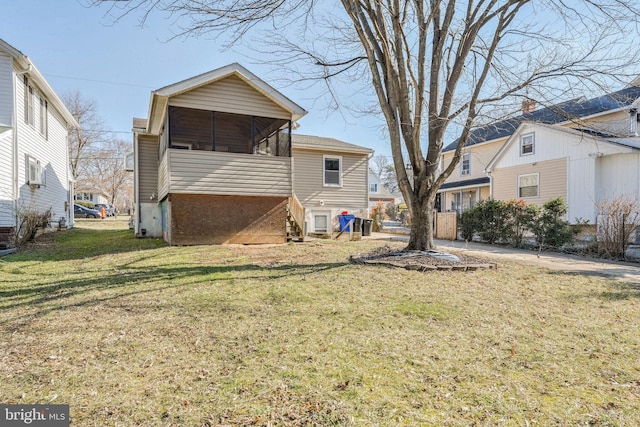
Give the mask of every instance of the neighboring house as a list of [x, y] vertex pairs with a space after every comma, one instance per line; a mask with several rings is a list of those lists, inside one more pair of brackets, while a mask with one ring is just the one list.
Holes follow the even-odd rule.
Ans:
[[305, 209], [305, 228], [308, 233], [321, 234], [329, 234], [338, 227], [338, 215], [345, 211], [358, 217], [368, 218], [368, 161], [373, 153], [371, 149], [344, 142], [336, 139], [293, 134], [294, 194]]
[[384, 185], [381, 179], [377, 173], [370, 169], [369, 172], [369, 207], [373, 207], [380, 203], [386, 204], [391, 203], [398, 204], [402, 198], [400, 196], [392, 194]]
[[[544, 108], [534, 110], [536, 104], [531, 101], [523, 101], [523, 114], [485, 126], [473, 130], [463, 152], [457, 171], [450, 176], [441, 187], [439, 193], [440, 211], [461, 211], [471, 208], [479, 201], [490, 197], [507, 199], [518, 198], [516, 190], [507, 197], [501, 190], [503, 185], [511, 185], [497, 180], [504, 179], [500, 173], [491, 172], [492, 168], [505, 166], [504, 160], [497, 164], [494, 158], [506, 145], [517, 131], [522, 132], [522, 125], [526, 123], [529, 129], [535, 124], [551, 126], [568, 131], [572, 135], [578, 134], [591, 141], [596, 141], [590, 136], [605, 138], [624, 138], [626, 142], [614, 142], [618, 145], [627, 143], [633, 146], [634, 142], [627, 138], [637, 132], [637, 106], [640, 95], [640, 86], [631, 86], [622, 90], [599, 97], [590, 99], [579, 98]], [[532, 159], [538, 155], [544, 155], [539, 150], [549, 150], [552, 143], [545, 142], [537, 145], [540, 140], [534, 133], [530, 135], [526, 131], [519, 143], [526, 154], [523, 158]], [[593, 218], [592, 213], [585, 215], [584, 208], [578, 208], [575, 204], [575, 194], [567, 187], [565, 198], [571, 197], [570, 210], [568, 218], [573, 221], [577, 216], [572, 216], [574, 212], [579, 212], [584, 219]], [[456, 140], [443, 149], [442, 163], [445, 167], [451, 160], [457, 144]], [[537, 201], [542, 203], [549, 198], [543, 197]], [[594, 199], [590, 200], [592, 212]], [[541, 191], [546, 194], [547, 188]]]
[[[302, 239], [306, 225], [314, 227], [315, 212], [323, 211], [333, 223], [334, 209], [367, 209], [367, 157], [362, 148], [334, 140], [292, 135], [293, 124], [307, 112], [240, 65], [235, 63], [152, 92], [148, 119], [134, 119], [134, 188], [136, 209], [135, 232], [137, 236], [162, 237], [172, 245], [239, 243], [285, 243], [288, 234]], [[351, 191], [353, 184], [363, 186], [361, 191]]]
[[89, 202], [95, 204], [110, 204], [110, 196], [107, 194], [99, 190], [90, 188], [77, 188], [74, 196], [74, 200], [78, 201], [82, 201]]
[[[596, 221], [596, 208], [595, 203], [625, 196], [640, 200], [640, 139], [636, 136], [621, 138], [614, 134], [592, 134], [560, 126], [523, 122], [507, 141], [486, 168], [492, 179], [492, 197], [499, 200], [521, 199], [540, 206], [550, 199], [560, 197], [566, 200], [568, 207], [567, 220], [573, 224], [577, 219], [588, 220], [593, 225]], [[632, 120], [637, 121], [635, 114]]]
[[54, 226], [71, 226], [73, 222], [73, 212], [70, 208], [73, 202], [73, 184], [69, 167], [67, 138], [69, 126], [79, 126], [74, 118], [28, 57], [4, 41], [0, 39], [0, 245], [8, 245], [18, 226], [21, 212], [31, 211], [44, 212], [51, 208], [51, 221]]

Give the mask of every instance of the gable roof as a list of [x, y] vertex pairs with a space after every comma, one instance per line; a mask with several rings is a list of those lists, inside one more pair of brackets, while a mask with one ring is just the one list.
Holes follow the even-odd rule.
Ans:
[[[472, 130], [465, 146], [469, 146], [509, 136], [514, 133], [522, 122], [534, 122], [546, 124], [557, 124], [580, 118], [584, 118], [631, 107], [640, 97], [640, 86], [632, 86], [615, 92], [591, 99], [577, 98], [571, 100], [490, 124]], [[443, 152], [455, 150], [458, 140], [444, 147]]]
[[[557, 125], [532, 122], [522, 122], [489, 162], [484, 171], [491, 171], [500, 158], [517, 139], [516, 137], [525, 126], [543, 127], [556, 132], [568, 134], [578, 137], [596, 141], [601, 144], [606, 144], [621, 147], [633, 150], [640, 148], [635, 145], [639, 142], [638, 138], [616, 138], [614, 139], [604, 138], [598, 135], [589, 134], [582, 131]], [[625, 141], [627, 139], [630, 141]]]
[[44, 95], [49, 103], [61, 114], [62, 118], [68, 126], [79, 127], [76, 120], [39, 71], [30, 59], [20, 51], [2, 39], [0, 39], [0, 49], [8, 54], [24, 71], [24, 72]]
[[365, 154], [369, 154], [374, 152], [374, 150], [369, 148], [345, 142], [337, 139], [332, 138], [304, 135], [296, 134], [292, 134], [292, 148], [315, 150], [318, 151], [326, 151], [343, 152]]
[[228, 77], [232, 75], [236, 76], [251, 87], [291, 114], [293, 121], [299, 120], [308, 112], [291, 100], [238, 63], [233, 63], [223, 67], [192, 77], [156, 90], [151, 93], [149, 112], [149, 118], [146, 131], [154, 134], [158, 133], [161, 127], [169, 97], [177, 96]]

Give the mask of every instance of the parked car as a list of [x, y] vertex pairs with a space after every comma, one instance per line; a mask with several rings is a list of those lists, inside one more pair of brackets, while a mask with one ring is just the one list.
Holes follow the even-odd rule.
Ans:
[[94, 209], [98, 211], [100, 211], [104, 206], [105, 210], [105, 214], [107, 217], [116, 216], [117, 216], [117, 212], [116, 208], [112, 205], [108, 204], [104, 204], [98, 203], [100, 204], [95, 204]]
[[94, 209], [90, 209], [80, 205], [76, 204], [74, 204], [74, 218], [100, 218], [101, 216], [99, 211]]

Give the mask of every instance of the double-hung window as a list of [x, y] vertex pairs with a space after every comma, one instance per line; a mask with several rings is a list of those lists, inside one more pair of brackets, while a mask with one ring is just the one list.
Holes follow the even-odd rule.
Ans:
[[520, 141], [520, 154], [521, 156], [534, 154], [535, 150], [535, 145], [534, 147], [535, 142], [534, 133], [529, 133], [531, 134], [522, 135]]
[[376, 183], [370, 183], [370, 193], [378, 193], [378, 184]]
[[48, 139], [48, 104], [46, 100], [40, 97], [40, 115], [39, 130], [41, 135], [46, 139]]
[[35, 95], [33, 87], [30, 84], [28, 78], [24, 75], [24, 122], [34, 127], [35, 115]]
[[26, 175], [28, 185], [39, 185], [43, 184], [43, 170], [40, 162], [34, 157], [27, 155], [26, 158]]
[[461, 175], [470, 175], [470, 167], [471, 157], [470, 153], [465, 153], [467, 154], [463, 154], [461, 162]]
[[323, 180], [324, 186], [329, 186], [342, 187], [342, 158], [339, 156], [329, 156], [325, 155], [323, 158]]
[[518, 198], [530, 198], [539, 196], [539, 173], [523, 175], [518, 176]]

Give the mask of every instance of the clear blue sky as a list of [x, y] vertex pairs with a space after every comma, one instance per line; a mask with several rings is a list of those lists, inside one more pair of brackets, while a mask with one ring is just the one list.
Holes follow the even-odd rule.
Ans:
[[272, 69], [249, 58], [240, 46], [233, 51], [221, 52], [215, 40], [193, 38], [170, 40], [172, 21], [153, 16], [143, 29], [137, 25], [137, 16], [132, 16], [113, 25], [111, 18], [104, 16], [105, 8], [86, 8], [81, 0], [14, 0], [3, 2], [0, 37], [29, 57], [59, 95], [76, 89], [85, 97], [94, 99], [98, 105], [98, 114], [104, 119], [107, 126], [121, 138], [131, 140], [132, 117], [147, 117], [150, 91], [234, 62], [240, 63], [310, 112], [300, 122], [299, 133], [335, 138], [374, 149], [377, 154], [390, 155], [390, 150], [381, 129], [380, 118], [358, 118], [327, 110], [325, 101], [318, 99], [319, 92], [277, 85]]

